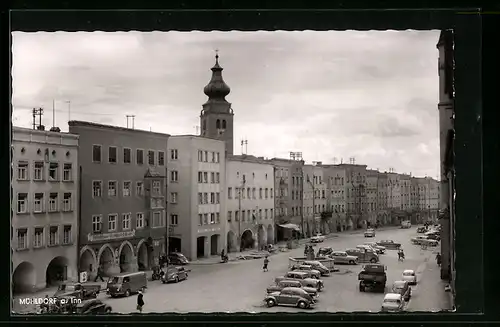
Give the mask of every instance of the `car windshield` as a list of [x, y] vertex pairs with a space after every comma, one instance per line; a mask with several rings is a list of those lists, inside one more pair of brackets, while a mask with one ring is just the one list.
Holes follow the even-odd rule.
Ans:
[[386, 299], [385, 298], [384, 303], [389, 304], [399, 304], [400, 302], [400, 300], [398, 299]]
[[414, 276], [414, 272], [403, 272], [403, 276]]
[[120, 281], [120, 277], [114, 277], [110, 278], [111, 283], [119, 283]]

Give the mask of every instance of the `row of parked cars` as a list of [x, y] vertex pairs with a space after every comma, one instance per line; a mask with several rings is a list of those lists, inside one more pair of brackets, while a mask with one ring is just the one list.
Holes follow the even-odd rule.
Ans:
[[440, 225], [437, 225], [432, 228], [427, 226], [419, 226], [417, 229], [417, 233], [422, 234], [411, 238], [411, 243], [415, 245], [435, 247], [438, 246], [439, 242], [441, 239], [441, 229]]

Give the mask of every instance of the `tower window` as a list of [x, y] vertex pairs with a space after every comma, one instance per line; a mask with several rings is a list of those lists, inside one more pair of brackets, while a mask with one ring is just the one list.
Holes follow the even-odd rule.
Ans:
[[219, 129], [221, 128], [221, 121], [218, 119], [217, 118], [216, 124], [216, 128]]
[[222, 129], [226, 129], [226, 120], [222, 120]]

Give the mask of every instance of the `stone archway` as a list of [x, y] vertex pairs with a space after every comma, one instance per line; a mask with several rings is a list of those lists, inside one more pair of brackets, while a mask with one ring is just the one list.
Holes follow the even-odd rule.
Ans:
[[46, 269], [46, 283], [47, 287], [57, 285], [63, 281], [67, 280], [68, 274], [68, 259], [61, 256], [57, 256], [50, 261]]
[[211, 255], [217, 255], [220, 253], [219, 246], [219, 240], [220, 236], [219, 234], [215, 234], [210, 237], [210, 251]]
[[150, 269], [152, 265], [152, 250], [148, 242], [144, 239], [143, 239], [138, 242], [137, 247], [137, 251], [136, 256], [138, 268], [139, 271], [145, 271]]
[[267, 228], [267, 244], [274, 244], [274, 232], [272, 224], [269, 224]]
[[114, 252], [112, 248], [109, 244], [104, 244], [100, 249], [98, 255], [98, 265], [102, 267], [103, 274], [104, 276], [108, 276], [114, 273], [113, 270], [115, 263], [115, 256]]
[[206, 236], [199, 236], [197, 239], [197, 246], [196, 251], [198, 259], [206, 256], [205, 252], [205, 248]]
[[133, 246], [128, 241], [124, 241], [120, 246], [118, 253], [119, 258], [120, 272], [133, 272], [135, 269], [134, 257], [133, 250]]
[[257, 241], [258, 249], [261, 250], [267, 245], [267, 240], [266, 231], [263, 225], [261, 224], [260, 224], [257, 229]]
[[12, 290], [13, 294], [25, 293], [32, 292], [36, 285], [36, 271], [34, 266], [29, 262], [24, 261], [17, 266], [13, 272], [12, 279]]
[[236, 245], [236, 237], [234, 232], [230, 230], [227, 234], [227, 252], [233, 252], [237, 250]]
[[88, 273], [90, 273], [94, 272], [97, 267], [97, 260], [96, 255], [93, 249], [88, 246], [84, 246], [80, 251], [80, 256], [79, 261], [80, 271], [84, 271]]
[[250, 249], [254, 247], [254, 242], [253, 233], [249, 228], [242, 233], [241, 237], [240, 250]]

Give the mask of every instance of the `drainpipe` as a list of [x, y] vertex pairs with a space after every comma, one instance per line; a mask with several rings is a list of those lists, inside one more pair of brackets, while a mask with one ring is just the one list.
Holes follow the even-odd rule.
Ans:
[[80, 281], [80, 252], [79, 254], [80, 248], [81, 223], [82, 193], [82, 167], [80, 164], [79, 168], [78, 177], [78, 200], [77, 221], [77, 229], [78, 233], [76, 238], [76, 242], [77, 274], [77, 280]]

